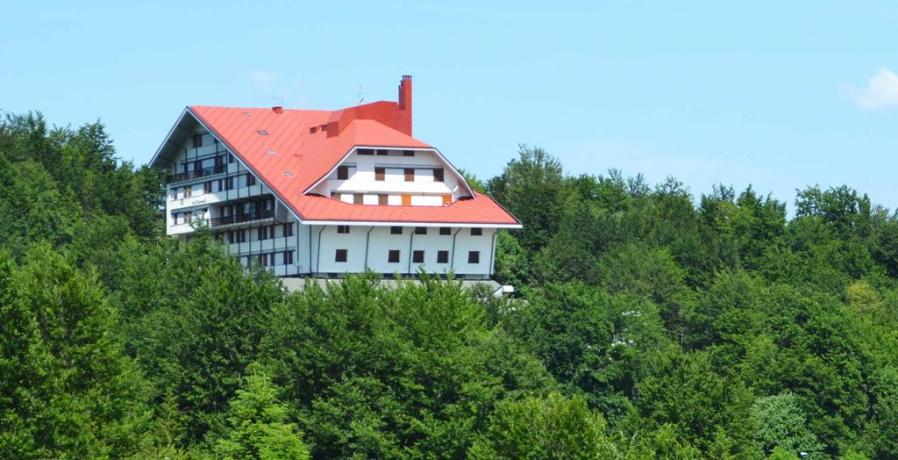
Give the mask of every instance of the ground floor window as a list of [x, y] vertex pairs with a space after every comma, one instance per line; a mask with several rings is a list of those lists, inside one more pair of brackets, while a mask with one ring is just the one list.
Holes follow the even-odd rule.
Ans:
[[400, 258], [400, 250], [389, 250], [388, 255], [388, 262], [391, 263], [398, 263]]
[[335, 262], [346, 262], [347, 260], [347, 256], [348, 250], [346, 249], [336, 249], [335, 254]]
[[413, 262], [416, 263], [424, 263], [424, 259], [425, 255], [423, 250], [417, 250], [413, 251]]
[[480, 252], [478, 251], [469, 251], [468, 254], [468, 263], [471, 264], [475, 264], [479, 263], [479, 259]]
[[444, 250], [440, 250], [437, 254], [437, 263], [443, 264], [448, 263], [448, 251]]

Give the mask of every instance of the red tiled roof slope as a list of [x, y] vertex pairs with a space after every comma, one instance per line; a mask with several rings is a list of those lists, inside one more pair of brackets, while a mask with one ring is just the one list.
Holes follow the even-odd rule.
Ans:
[[326, 175], [355, 147], [433, 148], [400, 130], [411, 131], [410, 114], [390, 114], [399, 107], [393, 102], [377, 102], [337, 111], [192, 106], [187, 109], [268, 185], [302, 220], [320, 221], [396, 222], [519, 225], [518, 221], [489, 197], [480, 194], [445, 206], [399, 206], [350, 204], [334, 199], [306, 194], [306, 190]]

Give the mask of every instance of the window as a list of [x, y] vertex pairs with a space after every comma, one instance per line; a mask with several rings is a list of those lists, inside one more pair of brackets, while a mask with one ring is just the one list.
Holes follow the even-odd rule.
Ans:
[[357, 152], [358, 155], [374, 155], [374, 150], [372, 149], [358, 149]]
[[347, 249], [336, 249], [335, 254], [335, 262], [346, 262], [347, 260]]
[[398, 226], [392, 226], [390, 229], [390, 233], [392, 234], [396, 234], [400, 235], [404, 232], [403, 231], [402, 227]]
[[440, 227], [439, 232], [440, 235], [451, 235], [451, 229], [448, 227]]
[[471, 264], [478, 264], [479, 262], [479, 255], [480, 255], [479, 251], [469, 251], [468, 254], [468, 263]]
[[404, 171], [404, 180], [407, 182], [414, 182], [414, 176], [415, 176], [413, 168], [405, 168]]
[[185, 198], [193, 196], [192, 195], [192, 186], [187, 186], [185, 187], [184, 188], [184, 196]]
[[400, 250], [389, 250], [388, 255], [388, 263], [398, 263], [400, 258]]
[[224, 189], [227, 190], [232, 190], [234, 187], [234, 182], [233, 177], [226, 177], [224, 180]]
[[385, 181], [385, 168], [381, 167], [375, 167], [375, 180], [378, 181]]
[[252, 186], [256, 184], [256, 177], [250, 173], [246, 173], [246, 180], [247, 186]]
[[411, 195], [407, 194], [403, 194], [405, 195], [402, 195], [402, 205], [405, 206], [411, 206]]
[[414, 250], [413, 253], [413, 263], [424, 263], [424, 251], [422, 250]]
[[194, 172], [195, 170], [197, 176], [201, 176], [203, 171], [202, 160], [195, 160], [194, 163]]
[[268, 227], [259, 227], [257, 230], [257, 239], [260, 240], [265, 240], [269, 238], [268, 231]]
[[417, 235], [426, 235], [427, 233], [427, 227], [415, 227], [415, 229], [414, 233]]
[[193, 136], [192, 143], [194, 148], [198, 148], [202, 146], [203, 144], [203, 136], [200, 134], [194, 134]]
[[437, 254], [437, 263], [442, 264], [448, 263], [448, 251], [446, 250], [439, 250]]
[[349, 177], [349, 170], [348, 166], [339, 166], [337, 169], [337, 179], [340, 180], [347, 180]]
[[208, 181], [203, 183], [203, 189], [204, 193], [212, 193], [212, 181]]
[[172, 213], [172, 219], [174, 224], [176, 225], [180, 223], [178, 220], [179, 218], [179, 213], [175, 213]]
[[284, 237], [288, 237], [293, 236], [293, 226], [292, 222], [287, 224], [283, 224], [283, 228], [282, 231]]
[[410, 150], [403, 150], [402, 155], [408, 157], [410, 157], [414, 156], [414, 151]]
[[178, 192], [178, 188], [176, 187], [174, 187], [170, 189], [170, 193], [171, 193], [170, 199], [174, 200], [177, 199]]
[[385, 150], [380, 149], [376, 150], [376, 155], [380, 156], [384, 156], [388, 155], [388, 151], [386, 150]]
[[433, 170], [433, 181], [436, 182], [443, 182], [444, 180], [444, 170], [441, 168], [437, 168]]
[[337, 233], [340, 234], [346, 234], [350, 233], [350, 226], [346, 225], [338, 225], [337, 228]]
[[229, 164], [234, 162], [234, 155], [229, 153], [228, 156], [228, 162]]
[[192, 222], [192, 212], [190, 211], [188, 211], [184, 213], [184, 222], [189, 224], [190, 223]]
[[482, 228], [478, 228], [474, 227], [476, 228], [471, 228], [471, 233], [470, 231], [471, 236], [481, 236], [482, 234]]
[[246, 229], [241, 229], [236, 232], [236, 238], [238, 243], [244, 243], [246, 240]]
[[357, 193], [355, 194], [353, 194], [353, 203], [356, 204], [363, 204], [363, 194]]
[[293, 259], [294, 251], [290, 250], [291, 251], [285, 251], [284, 250], [282, 260], [283, 258], [283, 264], [285, 265], [289, 265], [293, 264]]
[[236, 242], [236, 232], [232, 230], [232, 231], [227, 232], [227, 235], [228, 241], [231, 245], [232, 244]]
[[379, 194], [378, 197], [378, 204], [381, 205], [388, 205], [388, 195], [384, 194]]

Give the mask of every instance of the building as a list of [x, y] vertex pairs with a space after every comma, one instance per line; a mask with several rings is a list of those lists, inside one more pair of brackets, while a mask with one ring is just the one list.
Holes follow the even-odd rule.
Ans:
[[380, 101], [334, 111], [194, 106], [186, 107], [150, 162], [166, 171], [166, 226], [168, 235], [189, 236], [199, 225], [206, 225], [242, 263], [269, 267], [277, 276], [328, 277], [371, 270], [386, 277], [418, 273], [419, 269], [438, 274], [452, 273], [464, 279], [488, 279], [494, 270], [497, 230], [522, 227], [518, 221], [491, 198], [472, 190], [460, 172], [434, 147], [412, 137], [412, 80], [404, 75], [399, 87], [398, 102]]

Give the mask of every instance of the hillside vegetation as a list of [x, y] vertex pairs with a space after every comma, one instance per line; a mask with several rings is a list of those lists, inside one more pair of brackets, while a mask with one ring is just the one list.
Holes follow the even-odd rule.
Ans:
[[0, 131], [0, 458], [441, 458], [750, 459], [773, 458], [898, 458], [898, 217], [849, 187], [798, 190], [791, 218], [783, 201], [753, 191], [721, 187], [696, 198], [674, 178], [657, 185], [618, 174], [568, 176], [557, 160], [538, 148], [522, 147], [500, 176], [471, 183], [496, 198], [526, 225], [523, 230], [500, 234], [496, 277], [518, 289], [513, 298], [500, 299], [422, 274], [423, 282], [386, 290], [371, 276], [355, 276], [332, 286], [288, 294], [266, 271], [244, 269], [203, 232], [186, 244], [165, 237], [159, 210], [163, 189], [159, 173], [116, 160], [113, 144], [99, 123], [73, 128], [50, 128], [40, 115], [6, 115]]

